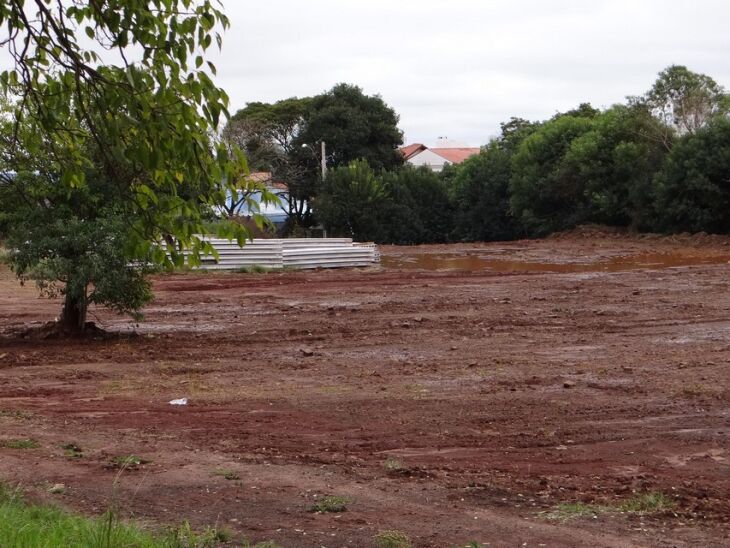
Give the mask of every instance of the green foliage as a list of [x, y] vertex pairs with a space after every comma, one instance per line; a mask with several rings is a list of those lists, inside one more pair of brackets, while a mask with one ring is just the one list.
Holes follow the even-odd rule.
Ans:
[[[211, 210], [221, 207], [247, 171], [245, 158], [238, 149], [227, 147], [211, 138], [227, 108], [228, 98], [209, 78], [215, 67], [202, 58], [213, 43], [221, 44], [219, 29], [229, 26], [226, 16], [209, 0], [110, 1], [99, 3], [53, 3], [37, 0], [28, 3], [6, 2], [0, 4], [0, 23], [8, 32], [7, 48], [14, 65], [0, 74], [0, 90], [5, 97], [19, 98], [2, 120], [0, 172], [16, 174], [11, 185], [5, 176], [0, 205], [0, 230], [18, 245], [24, 241], [21, 232], [30, 230], [27, 244], [10, 258], [18, 275], [34, 277], [49, 287], [60, 281], [67, 299], [62, 320], [70, 327], [83, 328], [87, 304], [94, 302], [134, 314], [149, 297], [149, 289], [143, 281], [144, 272], [127, 267], [136, 261], [179, 267], [186, 259], [194, 265], [211, 247], [201, 239]], [[216, 235], [244, 241], [250, 233], [244, 226], [230, 223], [218, 225]], [[89, 37], [81, 45], [76, 39], [85, 33]], [[107, 59], [119, 59], [117, 64], [100, 64]], [[74, 266], [73, 252], [83, 265]], [[41, 223], [31, 227], [31, 217]], [[84, 287], [94, 291], [85, 297]]]
[[315, 204], [317, 216], [333, 236], [350, 236], [359, 240], [370, 240], [381, 243], [413, 244], [445, 241], [451, 230], [453, 215], [446, 186], [437, 174], [426, 168], [406, 167], [379, 175], [374, 172], [365, 161], [354, 161], [348, 166], [330, 170], [319, 191]]
[[588, 215], [583, 182], [580, 176], [572, 170], [566, 169], [564, 162], [565, 155], [574, 140], [591, 130], [595, 124], [592, 118], [580, 116], [562, 115], [542, 125], [521, 143], [512, 159], [512, 175], [510, 183], [510, 206], [515, 217], [525, 228], [529, 234], [539, 236], [573, 227], [587, 220]]
[[241, 548], [282, 548], [280, 545], [273, 541], [269, 540], [270, 541], [265, 541], [254, 543], [249, 542], [245, 541], [241, 546]]
[[[52, 5], [38, 0], [24, 10], [14, 3], [3, 3], [0, 9], [0, 23], [9, 30], [8, 49], [16, 66], [0, 74], [2, 91], [22, 98], [13, 111], [14, 122], [27, 124], [27, 130], [11, 135], [11, 144], [31, 156], [49, 157], [55, 163], [60, 182], [71, 189], [85, 185], [89, 165], [95, 165], [126, 189], [125, 198], [137, 213], [130, 236], [132, 248], [144, 248], [161, 235], [172, 234], [180, 245], [198, 250], [203, 244], [193, 235], [200, 232], [201, 204], [219, 205], [224, 199], [220, 181], [233, 181], [244, 166], [242, 156], [232, 158], [224, 146], [213, 147], [209, 136], [226, 112], [227, 94], [215, 86], [202, 66], [205, 52], [220, 36], [216, 29], [228, 27], [227, 17], [208, 0], [156, 0], [145, 2], [113, 0], [100, 7], [95, 4]], [[108, 54], [107, 50], [115, 51], [121, 59], [118, 65], [98, 65]], [[74, 39], [85, 31], [93, 39], [82, 46]], [[231, 234], [244, 237], [243, 229], [230, 228]], [[160, 262], [167, 262], [164, 253], [153, 256]], [[177, 191], [184, 184], [190, 192]]]
[[83, 457], [83, 452], [82, 448], [78, 445], [74, 443], [67, 443], [60, 446], [64, 451], [64, 455], [69, 458], [74, 459], [79, 459]]
[[656, 178], [660, 227], [666, 231], [683, 231], [696, 232], [701, 231], [730, 234], [730, 177], [730, 119], [718, 118], [693, 134], [680, 139], [669, 154], [666, 164]]
[[426, 167], [416, 168], [407, 166], [395, 171], [386, 173], [381, 177], [386, 195], [386, 199], [383, 205], [382, 221], [385, 233], [382, 241], [397, 244], [413, 244], [445, 242], [452, 230], [454, 213], [446, 185], [438, 175]]
[[409, 537], [404, 533], [400, 531], [389, 530], [387, 531], [381, 531], [373, 537], [374, 543], [377, 548], [411, 548], [412, 545]]
[[640, 493], [621, 503], [618, 507], [620, 511], [631, 513], [646, 513], [659, 512], [672, 509], [676, 507], [676, 503], [664, 494], [660, 492], [647, 492]]
[[[139, 309], [151, 299], [150, 286], [145, 277], [152, 254], [140, 257], [129, 251], [129, 218], [116, 200], [115, 185], [102, 179], [100, 175], [88, 177], [84, 186], [68, 189], [60, 185], [54, 178], [22, 171], [7, 186], [6, 192], [13, 190], [15, 207], [7, 212], [8, 226], [6, 233], [10, 264], [20, 279], [34, 279], [44, 295], [52, 297], [63, 294], [65, 298], [64, 318], [74, 327], [82, 328], [89, 304], [97, 304], [109, 307], [118, 312], [139, 316]], [[142, 262], [135, 265], [130, 262], [133, 257]]]
[[142, 529], [137, 526], [119, 521], [113, 513], [107, 512], [102, 518], [88, 518], [71, 514], [52, 506], [30, 504], [24, 500], [19, 490], [0, 485], [0, 545], [11, 547], [27, 547], [90, 546], [108, 548], [120, 548], [133, 546], [137, 548], [194, 548], [213, 547], [223, 540], [219, 531], [212, 529], [199, 533], [194, 532], [186, 522], [181, 527], [171, 530], [166, 534], [157, 535]]
[[345, 512], [350, 501], [346, 498], [340, 496], [328, 495], [317, 500], [309, 510], [313, 512], [328, 513], [338, 513]]
[[657, 80], [645, 96], [634, 100], [642, 102], [668, 127], [674, 129], [681, 135], [695, 133], [714, 117], [728, 112], [727, 94], [724, 89], [709, 76], [691, 71], [687, 67], [680, 65], [671, 65], [659, 73]]
[[326, 144], [326, 165], [331, 168], [343, 167], [356, 160], [366, 160], [377, 172], [402, 165], [402, 158], [397, 149], [402, 142], [402, 133], [397, 129], [398, 115], [377, 96], [366, 96], [359, 87], [347, 84], [338, 84], [328, 91], [313, 97], [285, 99], [271, 104], [258, 102], [250, 103], [234, 115], [223, 133], [224, 140], [238, 146], [247, 152], [252, 169], [270, 171], [274, 180], [286, 184], [285, 204], [291, 232], [314, 223], [311, 206], [321, 184], [321, 142]]
[[464, 161], [459, 167], [453, 182], [452, 191], [454, 196], [455, 208], [459, 213], [456, 219], [455, 239], [473, 241], [509, 240], [519, 236], [520, 230], [509, 210], [509, 184], [511, 176], [511, 150], [495, 139], [478, 154]]
[[311, 98], [305, 125], [294, 144], [306, 144], [314, 148], [317, 142], [324, 140], [327, 146], [327, 165], [334, 167], [346, 166], [356, 160], [364, 160], [376, 171], [393, 169], [403, 164], [403, 159], [397, 149], [403, 142], [402, 132], [397, 128], [398, 116], [379, 96], [368, 96], [357, 86], [342, 83], [335, 86], [329, 91]]
[[321, 185], [315, 203], [317, 215], [332, 236], [347, 236], [360, 241], [382, 241], [386, 233], [383, 221], [384, 207], [387, 202], [387, 194], [382, 182], [364, 160], [353, 162], [347, 166], [330, 170]]
[[216, 469], [213, 473], [213, 475], [222, 477], [227, 480], [240, 480], [240, 475], [233, 470], [229, 469], [219, 468], [221, 469]]
[[617, 512], [645, 514], [670, 510], [676, 507], [676, 503], [664, 494], [659, 492], [639, 493], [624, 501], [607, 505], [589, 504], [581, 502], [559, 504], [552, 511], [540, 513], [547, 519], [561, 521], [566, 521], [577, 518], [588, 517], [593, 517], [603, 513]]
[[552, 510], [541, 514], [546, 518], [550, 520], [561, 521], [566, 521], [577, 518], [586, 517], [593, 517], [609, 509], [601, 506], [579, 502], [574, 503], [566, 503], [560, 504]]
[[571, 142], [561, 165], [562, 176], [581, 182], [585, 206], [585, 221], [615, 226], [626, 226], [642, 229], [650, 228], [652, 220], [653, 177], [661, 167], [667, 151], [653, 136], [659, 131], [659, 123], [645, 108], [635, 107], [615, 106], [610, 109], [593, 117], [593, 124], [590, 130]]
[[40, 447], [40, 444], [36, 440], [32, 439], [10, 439], [0, 441], [0, 447], [3, 447], [11, 449], [32, 449]]

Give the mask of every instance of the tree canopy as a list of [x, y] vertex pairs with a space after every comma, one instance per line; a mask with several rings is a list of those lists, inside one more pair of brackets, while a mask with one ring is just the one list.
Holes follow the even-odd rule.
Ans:
[[325, 163], [328, 168], [345, 166], [356, 160], [363, 160], [373, 169], [380, 171], [398, 168], [404, 162], [397, 148], [402, 142], [402, 134], [397, 127], [398, 115], [378, 96], [367, 96], [359, 87], [348, 84], [338, 84], [328, 91], [312, 97], [286, 99], [272, 103], [253, 102], [235, 113], [223, 132], [224, 139], [241, 147], [248, 154], [250, 168], [270, 172], [274, 180], [285, 183], [288, 190], [286, 198], [289, 216], [295, 225], [307, 226], [313, 222], [310, 205], [315, 197], [321, 176], [321, 142], [325, 143]]
[[716, 118], [693, 134], [686, 135], [677, 142], [669, 154], [665, 164], [657, 176], [657, 204], [660, 220], [660, 228], [666, 231], [708, 232], [730, 234], [730, 141], [730, 121], [726, 118]]
[[[66, 236], [53, 228], [53, 223], [86, 223], [89, 242], [105, 235], [104, 225], [114, 234], [116, 246], [99, 244], [95, 249], [103, 258], [110, 276], [117, 267], [139, 260], [169, 265], [199, 260], [200, 253], [213, 251], [198, 235], [208, 232], [208, 212], [224, 204], [228, 188], [233, 188], [246, 168], [245, 157], [212, 139], [221, 118], [227, 115], [228, 96], [210, 80], [216, 69], [203, 58], [213, 44], [221, 45], [220, 31], [229, 25], [226, 16], [209, 0], [111, 0], [104, 2], [51, 3], [44, 0], [22, 2], [0, 1], [0, 22], [3, 43], [13, 59], [13, 66], [0, 73], [0, 89], [10, 103], [4, 132], [5, 172], [14, 171], [13, 184], [8, 187], [31, 210], [53, 208], [53, 214], [38, 216], [39, 230], [31, 233], [32, 238], [55, 234], [57, 252]], [[20, 276], [32, 272], [44, 283], [44, 275], [57, 276], [44, 269], [52, 258], [19, 252], [11, 255], [11, 264]], [[87, 295], [71, 295], [75, 282], [67, 271], [62, 290], [78, 313], [63, 319], [83, 328]], [[243, 225], [217, 224], [217, 233], [243, 242], [248, 233]], [[46, 168], [41, 172], [29, 159], [40, 159]], [[91, 282], [99, 290], [104, 281], [97, 275]]]
[[296, 141], [299, 145], [306, 144], [314, 148], [317, 142], [325, 141], [327, 146], [327, 165], [333, 167], [344, 166], [355, 160], [364, 160], [376, 171], [393, 169], [403, 164], [403, 158], [397, 149], [403, 142], [402, 132], [397, 127], [399, 118], [393, 109], [388, 106], [380, 96], [368, 96], [357, 86], [342, 83], [335, 86], [330, 90], [311, 99], [305, 124]]
[[592, 118], [569, 115], [562, 115], [542, 125], [521, 143], [512, 159], [512, 175], [510, 183], [510, 203], [512, 212], [520, 223], [533, 235], [542, 235], [572, 227], [586, 219], [582, 178], [578, 174], [565, 168], [564, 158], [573, 140], [590, 131], [593, 125]]

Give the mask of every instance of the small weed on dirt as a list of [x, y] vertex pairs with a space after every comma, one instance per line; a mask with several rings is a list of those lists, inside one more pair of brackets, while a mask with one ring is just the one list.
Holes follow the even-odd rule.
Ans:
[[172, 546], [203, 548], [212, 548], [220, 544], [229, 542], [233, 536], [228, 530], [209, 527], [199, 533], [195, 532], [188, 521], [184, 521], [182, 525], [169, 531], [169, 536], [172, 541]]
[[567, 521], [571, 519], [582, 517], [595, 517], [600, 513], [607, 510], [608, 508], [596, 505], [588, 504], [579, 502], [575, 503], [566, 503], [558, 505], [554, 510], [547, 512], [542, 512], [541, 515], [550, 520], [561, 521]]
[[213, 475], [222, 477], [227, 480], [239, 480], [240, 476], [235, 471], [228, 469], [222, 468], [214, 470]]
[[109, 461], [107, 467], [111, 468], [128, 469], [135, 469], [143, 465], [151, 462], [150, 460], [134, 455], [121, 455], [112, 457]]
[[406, 534], [400, 531], [394, 531], [384, 531], [380, 532], [373, 537], [376, 548], [411, 548], [412, 546], [410, 539]]
[[388, 457], [384, 464], [384, 468], [389, 472], [399, 472], [405, 469], [405, 468], [402, 462], [392, 457]]
[[345, 512], [347, 509], [347, 505], [350, 501], [344, 497], [330, 495], [323, 497], [314, 503], [310, 510], [311, 512], [328, 513], [326, 512], [333, 513]]
[[32, 418], [32, 413], [20, 410], [8, 409], [0, 410], [0, 418], [8, 418], [24, 420], [28, 420]]
[[83, 457], [83, 452], [80, 446], [74, 443], [67, 443], [61, 446], [64, 451], [65, 456], [72, 459], [78, 459]]
[[270, 541], [264, 541], [256, 543], [251, 543], [245, 540], [241, 547], [242, 548], [282, 548], [278, 544], [273, 541], [269, 540]]
[[12, 449], [30, 449], [37, 448], [41, 445], [36, 440], [28, 438], [29, 439], [13, 439], [0, 441], [0, 447]]
[[713, 386], [695, 383], [683, 387], [678, 393], [678, 395], [690, 398], [709, 397], [719, 397], [722, 393], [720, 388]]

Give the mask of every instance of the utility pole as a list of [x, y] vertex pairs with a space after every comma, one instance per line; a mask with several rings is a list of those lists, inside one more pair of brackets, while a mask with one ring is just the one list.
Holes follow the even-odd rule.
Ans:
[[321, 142], [321, 174], [322, 180], [324, 180], [326, 176], [327, 167], [326, 160], [326, 147], [325, 142], [323, 139]]

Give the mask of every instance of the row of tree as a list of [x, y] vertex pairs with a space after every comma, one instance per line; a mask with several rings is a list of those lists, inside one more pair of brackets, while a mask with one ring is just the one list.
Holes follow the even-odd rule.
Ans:
[[[403, 134], [398, 128], [398, 115], [378, 96], [367, 96], [357, 85], [339, 84], [328, 91], [313, 97], [291, 98], [272, 103], [253, 102], [234, 114], [222, 132], [223, 141], [232, 148], [245, 151], [250, 171], [271, 173], [272, 180], [286, 184], [287, 192], [283, 197], [291, 228], [300, 227], [306, 228], [315, 223], [311, 207], [321, 181], [321, 166], [336, 168], [357, 160], [364, 160], [374, 169], [380, 172], [390, 171], [402, 166], [403, 159], [398, 150], [403, 141]], [[241, 198], [255, 190], [243, 187], [239, 193], [231, 195], [225, 210], [228, 215], [234, 215]], [[325, 158], [321, 155], [324, 148]]]
[[332, 170], [311, 197], [317, 216], [332, 233], [381, 242], [404, 243], [514, 239], [520, 237], [538, 237], [586, 223], [596, 223], [642, 231], [730, 233], [730, 128], [728, 95], [712, 78], [673, 65], [662, 72], [652, 88], [643, 96], [629, 98], [628, 103], [600, 111], [586, 104], [540, 123], [514, 118], [501, 125], [501, 135], [482, 148], [481, 152], [438, 176], [426, 169], [402, 168], [394, 172], [384, 171], [381, 166], [370, 166], [363, 160]]

